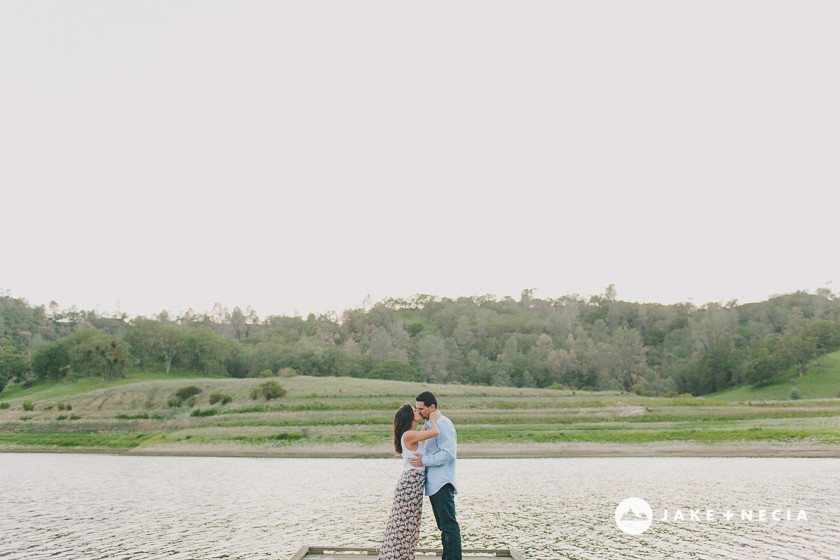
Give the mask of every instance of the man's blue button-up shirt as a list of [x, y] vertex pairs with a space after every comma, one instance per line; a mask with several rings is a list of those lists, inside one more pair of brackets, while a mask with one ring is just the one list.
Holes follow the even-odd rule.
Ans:
[[[428, 497], [436, 494], [445, 484], [451, 483], [456, 494], [457, 490], [455, 479], [455, 462], [457, 454], [457, 435], [453, 423], [446, 416], [442, 416], [436, 421], [440, 432], [439, 436], [426, 440], [425, 452], [422, 457], [422, 462], [426, 469], [425, 493]], [[431, 425], [427, 420], [423, 429], [428, 429]]]

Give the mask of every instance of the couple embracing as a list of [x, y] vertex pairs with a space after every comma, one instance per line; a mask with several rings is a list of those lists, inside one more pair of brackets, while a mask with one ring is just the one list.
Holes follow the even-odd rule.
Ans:
[[[460, 529], [455, 517], [454, 496], [457, 492], [455, 481], [455, 463], [457, 452], [457, 437], [453, 423], [438, 410], [436, 397], [427, 390], [416, 397], [416, 407], [406, 403], [395, 413], [393, 429], [395, 451], [403, 456], [403, 472], [396, 486], [394, 500], [378, 560], [414, 560], [420, 525], [424, 489], [431, 503], [437, 526], [440, 531], [443, 548], [442, 560], [462, 560]], [[421, 420], [425, 420], [423, 428], [418, 431], [417, 427]]]

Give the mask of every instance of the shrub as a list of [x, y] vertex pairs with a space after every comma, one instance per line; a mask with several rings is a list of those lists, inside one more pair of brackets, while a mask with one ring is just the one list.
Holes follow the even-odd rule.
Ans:
[[[260, 384], [257, 388], [258, 394], [257, 392], [258, 397], [260, 394], [267, 400], [284, 397], [287, 393], [287, 390], [275, 381], [267, 381]], [[254, 393], [252, 390], [252, 398], [254, 398]]]
[[202, 417], [213, 416], [219, 413], [218, 409], [212, 408], [204, 410], [200, 409], [195, 409], [191, 412], [190, 416], [195, 417]]
[[262, 370], [264, 371], [259, 372], [258, 376], [259, 378], [263, 378], [274, 377], [275, 376], [273, 372], [269, 369]]
[[10, 404], [6, 402], [2, 403], [0, 403], [0, 409], [6, 409], [10, 408]]
[[221, 402], [223, 405], [232, 402], [232, 397], [226, 394], [219, 392], [215, 392], [210, 395], [209, 399], [209, 403], [212, 405]]
[[83, 418], [80, 416], [75, 414], [71, 414], [69, 417], [70, 420], [77, 420]]
[[65, 415], [59, 415], [57, 418], [58, 421], [67, 419], [67, 416]]
[[267, 405], [253, 405], [255, 406], [242, 407], [227, 411], [225, 411], [225, 414], [241, 414], [255, 412], [268, 412], [272, 409]]
[[134, 415], [130, 415], [123, 413], [119, 414], [114, 418], [119, 419], [148, 419], [149, 417], [148, 413], [142, 412], [144, 413], [139, 413]]
[[194, 406], [197, 401], [197, 395], [201, 393], [202, 389], [194, 385], [180, 388], [176, 391], [175, 395], [167, 400], [167, 406], [172, 407], [178, 407], [185, 404], [190, 407]]
[[789, 396], [791, 400], [798, 400], [802, 398], [800, 393], [797, 388], [793, 388], [790, 392]]
[[33, 411], [35, 407], [31, 400], [28, 400], [23, 402], [22, 406], [24, 411]]
[[180, 388], [176, 391], [175, 395], [179, 400], [183, 401], [195, 396], [201, 393], [202, 389], [194, 385]]

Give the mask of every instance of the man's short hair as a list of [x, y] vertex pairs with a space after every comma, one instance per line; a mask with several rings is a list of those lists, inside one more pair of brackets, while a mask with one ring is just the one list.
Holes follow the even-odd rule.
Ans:
[[437, 400], [434, 394], [426, 390], [416, 397], [416, 402], [423, 402], [425, 406], [429, 407], [429, 406], [433, 405], [437, 408], [438, 405]]

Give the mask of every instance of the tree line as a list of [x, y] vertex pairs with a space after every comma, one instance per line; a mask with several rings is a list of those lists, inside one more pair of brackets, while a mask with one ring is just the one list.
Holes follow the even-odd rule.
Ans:
[[389, 298], [369, 307], [346, 310], [341, 314], [259, 317], [254, 310], [236, 307], [231, 311], [217, 304], [211, 312], [199, 314], [191, 310], [175, 318], [165, 311], [153, 317], [103, 316], [95, 312], [60, 308], [54, 301], [48, 306], [33, 306], [22, 300], [0, 295], [0, 392], [9, 380], [26, 384], [94, 375], [106, 380], [124, 376], [129, 368], [168, 372], [188, 370], [240, 378], [268, 372], [323, 376], [346, 376], [430, 382], [631, 391], [650, 393], [685, 392], [702, 395], [747, 384], [766, 384], [804, 373], [814, 358], [840, 348], [840, 299], [828, 289], [779, 295], [762, 302], [739, 305], [736, 301], [695, 306], [687, 302], [671, 305], [634, 303], [617, 300], [613, 285], [602, 294], [586, 298], [574, 295], [553, 299], [538, 299], [531, 290], [524, 290], [519, 299], [481, 296], [452, 299], [420, 294], [407, 299]]

